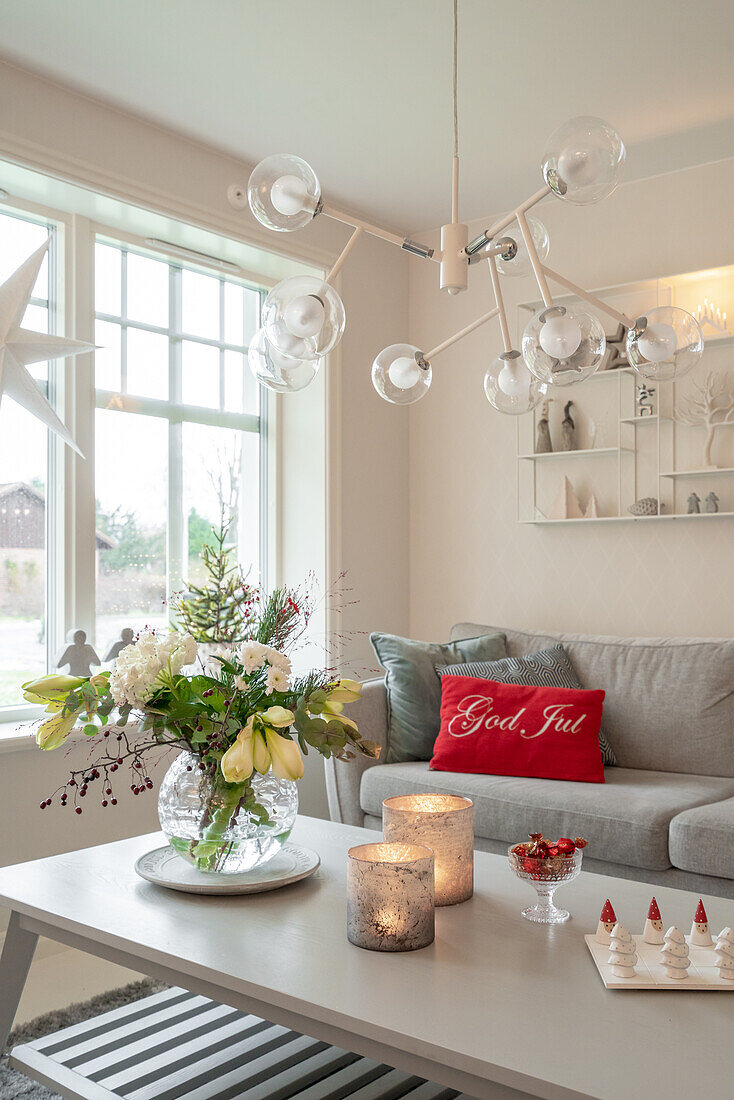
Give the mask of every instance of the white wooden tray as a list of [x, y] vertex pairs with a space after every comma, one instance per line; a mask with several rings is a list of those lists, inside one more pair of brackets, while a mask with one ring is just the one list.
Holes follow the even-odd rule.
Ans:
[[585, 935], [585, 941], [607, 989], [657, 989], [734, 991], [734, 982], [721, 978], [715, 964], [714, 947], [690, 946], [690, 936], [684, 937], [689, 944], [691, 965], [687, 971], [688, 977], [684, 979], [670, 978], [660, 960], [661, 946], [646, 944], [640, 934], [632, 937], [636, 945], [638, 960], [634, 978], [625, 979], [614, 976], [608, 961], [610, 951], [608, 945], [599, 944], [593, 935]]

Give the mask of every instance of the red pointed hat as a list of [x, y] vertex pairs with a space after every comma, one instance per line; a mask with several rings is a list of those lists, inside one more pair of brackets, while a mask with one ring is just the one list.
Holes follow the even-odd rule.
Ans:
[[706, 913], [702, 900], [699, 899], [696, 911], [694, 917], [694, 923], [708, 923], [708, 919]]
[[656, 899], [653, 895], [648, 912], [648, 919], [652, 921], [658, 921], [662, 920]]
[[606, 899], [605, 903], [601, 912], [600, 919], [601, 923], [606, 923], [611, 922], [616, 923], [617, 919], [613, 908], [609, 899]]

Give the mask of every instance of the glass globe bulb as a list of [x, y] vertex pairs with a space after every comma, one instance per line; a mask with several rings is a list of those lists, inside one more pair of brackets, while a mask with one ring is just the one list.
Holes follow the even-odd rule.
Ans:
[[264, 330], [260, 328], [253, 337], [248, 350], [248, 363], [251, 371], [258, 383], [277, 393], [295, 392], [305, 388], [314, 380], [320, 367], [320, 360], [298, 360], [279, 352], [269, 341]]
[[548, 386], [538, 381], [528, 370], [518, 351], [511, 351], [501, 355], [493, 361], [487, 369], [484, 379], [484, 389], [488, 401], [499, 412], [510, 415], [519, 415], [534, 409], [547, 392]]
[[280, 232], [292, 231], [307, 225], [313, 218], [319, 206], [321, 193], [319, 181], [310, 166], [299, 157], [288, 154], [276, 154], [266, 158], [255, 167], [249, 178], [247, 190], [249, 204], [253, 214], [266, 228]]
[[314, 294], [298, 296], [290, 301], [285, 307], [283, 313], [283, 319], [288, 330], [293, 335], [300, 338], [314, 337], [318, 335], [323, 325], [325, 318], [325, 308], [322, 299]]
[[593, 374], [601, 362], [607, 344], [602, 325], [596, 317], [580, 310], [559, 306], [551, 306], [537, 314], [526, 327], [522, 339], [522, 355], [531, 373], [541, 382], [558, 386], [566, 386], [583, 380]]
[[287, 174], [277, 178], [271, 186], [271, 201], [276, 211], [287, 216], [296, 215], [303, 210], [308, 198], [308, 190], [305, 181], [298, 176], [291, 174]]
[[411, 404], [417, 402], [427, 393], [432, 381], [432, 369], [419, 348], [408, 344], [393, 344], [382, 350], [372, 364], [372, 382], [377, 393], [385, 400], [393, 404]]
[[272, 289], [263, 303], [261, 322], [270, 343], [282, 354], [304, 360], [317, 360], [331, 351], [341, 338], [346, 322], [344, 306], [337, 292], [327, 283], [313, 276], [296, 276], [281, 281]]
[[539, 334], [539, 341], [542, 348], [549, 356], [565, 360], [577, 350], [581, 342], [581, 327], [573, 315], [565, 313], [561, 315], [552, 315], [542, 324]]
[[[515, 219], [503, 233], [515, 241], [517, 250], [513, 259], [504, 260], [500, 254], [497, 258], [497, 266], [502, 275], [515, 276], [522, 276], [530, 273], [532, 269], [528, 252], [517, 221]], [[545, 261], [549, 252], [550, 244], [548, 232], [544, 225], [536, 218], [527, 215], [527, 222], [536, 251], [541, 262]]]
[[565, 123], [552, 134], [547, 143], [542, 160], [543, 178], [556, 195], [573, 204], [583, 205], [597, 202], [611, 194], [619, 184], [626, 155], [625, 146], [617, 130], [604, 120], [589, 116], [581, 116]]
[[679, 307], [665, 306], [651, 309], [646, 315], [637, 319], [635, 326], [628, 331], [626, 339], [627, 358], [637, 373], [647, 380], [663, 382], [681, 378], [699, 362], [703, 353], [704, 342], [700, 326], [694, 316]]

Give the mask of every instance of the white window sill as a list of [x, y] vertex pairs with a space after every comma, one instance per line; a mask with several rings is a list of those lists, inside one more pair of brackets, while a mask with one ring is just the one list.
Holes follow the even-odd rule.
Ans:
[[35, 725], [27, 721], [21, 722], [14, 720], [0, 723], [0, 755], [7, 753], [36, 748], [35, 735]]

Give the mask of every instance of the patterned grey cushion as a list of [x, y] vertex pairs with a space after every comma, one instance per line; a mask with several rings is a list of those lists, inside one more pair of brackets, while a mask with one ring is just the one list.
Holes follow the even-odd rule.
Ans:
[[[580, 690], [582, 686], [569, 657], [562, 645], [558, 644], [551, 648], [519, 657], [508, 657], [494, 661], [477, 661], [461, 664], [435, 666], [439, 676], [449, 675], [470, 676], [489, 679], [500, 683], [521, 685], [558, 687]], [[616, 762], [615, 754], [602, 729], [599, 730], [599, 742], [604, 766], [614, 766]]]

